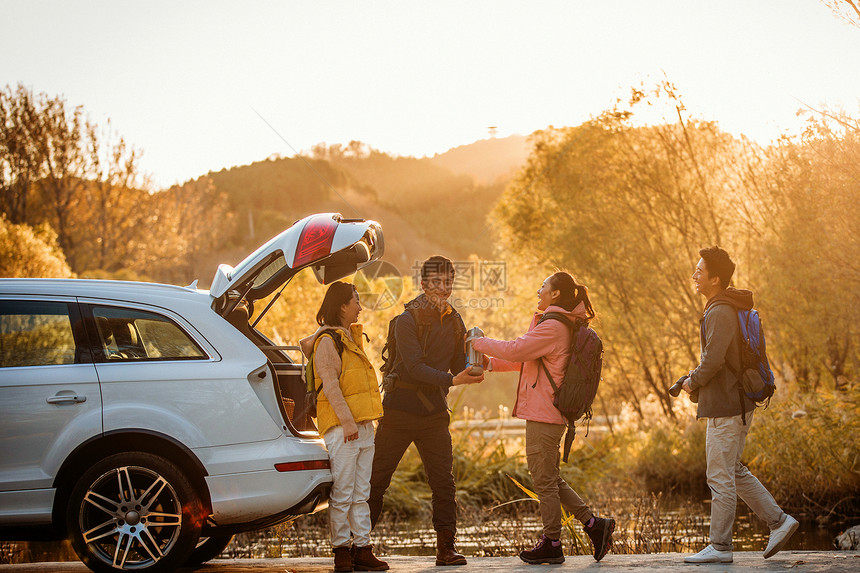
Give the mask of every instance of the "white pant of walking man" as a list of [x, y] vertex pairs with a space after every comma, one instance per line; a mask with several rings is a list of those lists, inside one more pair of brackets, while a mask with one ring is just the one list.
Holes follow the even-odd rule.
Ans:
[[763, 372], [744, 361], [743, 336], [740, 326], [740, 314], [753, 312], [754, 300], [752, 291], [730, 287], [735, 265], [725, 249], [715, 246], [699, 250], [700, 257], [692, 276], [696, 291], [707, 300], [700, 322], [700, 363], [683, 381], [682, 388], [697, 405], [697, 418], [707, 421], [706, 447], [707, 481], [712, 493], [710, 544], [699, 553], [685, 558], [688, 563], [732, 563], [732, 533], [738, 496], [770, 527], [771, 533], [764, 557], [768, 558], [777, 553], [798, 527], [798, 522], [783, 512], [772, 496], [741, 461], [746, 437], [752, 421], [756, 403], [744, 390], [741, 383], [746, 373]]
[[745, 502], [756, 515], [768, 524], [771, 531], [764, 557], [768, 558], [777, 553], [798, 527], [798, 522], [779, 507], [771, 494], [740, 460], [748, 431], [752, 422], [754, 412], [747, 412], [745, 425], [741, 416], [707, 419], [706, 449], [707, 463], [707, 481], [712, 493], [710, 536], [710, 545], [697, 554], [684, 558], [687, 563], [732, 563], [732, 530], [735, 519], [738, 496]]

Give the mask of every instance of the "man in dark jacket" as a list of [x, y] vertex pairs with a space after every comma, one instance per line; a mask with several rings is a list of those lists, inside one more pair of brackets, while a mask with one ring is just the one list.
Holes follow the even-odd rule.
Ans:
[[455, 271], [452, 261], [435, 255], [423, 263], [421, 270], [422, 294], [405, 305], [406, 309], [397, 319], [395, 325], [396, 356], [394, 366], [398, 379], [392, 391], [386, 390], [383, 402], [384, 414], [377, 429], [371, 479], [369, 503], [372, 525], [376, 524], [382, 509], [384, 495], [396, 468], [409, 445], [414, 442], [423, 464], [432, 493], [433, 524], [437, 534], [436, 565], [459, 565], [467, 563], [465, 557], [455, 551], [456, 518], [455, 484], [453, 474], [453, 456], [448, 414], [447, 395], [451, 386], [481, 382], [484, 375], [473, 376], [466, 371], [464, 345], [465, 326], [458, 312], [447, 302], [452, 292]]
[[740, 330], [737, 311], [753, 309], [752, 292], [729, 287], [735, 266], [727, 252], [718, 246], [699, 250], [701, 258], [692, 277], [697, 290], [707, 301], [701, 321], [701, 362], [684, 381], [683, 388], [697, 403], [697, 418], [707, 419], [706, 447], [708, 484], [712, 494], [710, 534], [710, 544], [700, 552], [685, 558], [687, 563], [732, 563], [732, 532], [738, 496], [769, 526], [771, 534], [763, 557], [767, 558], [777, 553], [798, 527], [798, 521], [782, 511], [768, 491], [741, 461], [746, 436], [752, 422], [755, 405], [743, 392], [737, 374], [740, 370]]

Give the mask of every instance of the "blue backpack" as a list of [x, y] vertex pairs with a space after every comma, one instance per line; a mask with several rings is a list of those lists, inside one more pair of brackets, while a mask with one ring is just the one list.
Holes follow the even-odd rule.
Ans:
[[[757, 310], [736, 310], [738, 320], [740, 337], [739, 344], [739, 358], [740, 370], [736, 370], [726, 361], [726, 366], [738, 379], [739, 385], [738, 392], [760, 405], [767, 405], [775, 390], [775, 384], [774, 375], [770, 367], [766, 352], [765, 336], [763, 331], [759, 314]], [[704, 321], [701, 323], [701, 335], [703, 343], [705, 339]], [[742, 411], [745, 415], [745, 401], [741, 400]]]
[[[753, 310], [741, 310], [737, 312], [741, 338], [740, 344], [741, 356], [741, 374], [740, 378], [743, 382], [745, 392], [747, 397], [758, 403], [769, 401], [775, 390], [775, 384], [774, 375], [770, 367], [766, 352], [765, 336], [762, 329], [760, 317], [758, 311]], [[757, 372], [761, 383], [748, 384], [747, 379], [752, 377], [754, 383]], [[748, 375], [747, 370], [753, 371]]]

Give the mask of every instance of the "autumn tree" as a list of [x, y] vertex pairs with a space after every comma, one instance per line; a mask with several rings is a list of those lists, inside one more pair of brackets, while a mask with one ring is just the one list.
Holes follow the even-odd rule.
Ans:
[[230, 211], [226, 194], [217, 190], [209, 177], [200, 178], [151, 195], [146, 198], [148, 216], [143, 225], [150, 229], [158, 229], [158, 233], [149, 236], [145, 257], [139, 264], [161, 280], [186, 283], [198, 277], [204, 259], [214, 252], [218, 252], [232, 237], [235, 225], [235, 214]]
[[856, 326], [860, 317], [860, 263], [860, 240], [856, 231], [860, 222], [860, 122], [844, 113], [809, 112], [806, 130], [798, 136], [784, 138], [767, 151], [760, 164], [749, 169], [746, 179], [751, 209], [746, 215], [749, 227], [761, 229], [757, 258], [765, 262], [761, 269], [759, 282], [766, 286], [768, 295], [762, 302], [779, 325], [772, 332], [770, 343], [786, 378], [796, 383], [800, 391], [815, 391], [824, 383], [838, 390], [843, 389], [849, 379], [857, 374], [860, 334]]
[[21, 84], [16, 89], [6, 88], [0, 95], [0, 207], [10, 222], [34, 226], [48, 224], [55, 230], [60, 247], [74, 269], [102, 268], [114, 270], [129, 263], [139, 244], [134, 239], [144, 231], [137, 224], [142, 212], [139, 208], [145, 182], [141, 179], [138, 168], [139, 152], [108, 128], [102, 134], [85, 116], [82, 107], [70, 108], [61, 96], [35, 95]]
[[[731, 190], [737, 185], [733, 157], [741, 150], [739, 143], [712, 123], [688, 120], [673, 86], [666, 82], [649, 92], [635, 89], [626, 107], [621, 105], [577, 127], [546, 130], [533, 137], [533, 151], [526, 168], [506, 192], [495, 211], [504, 243], [522, 256], [568, 270], [587, 286], [599, 317], [598, 327], [606, 345], [607, 380], [613, 391], [636, 408], [650, 394], [657, 398], [665, 414], [674, 416], [673, 403], [665, 388], [698, 362], [697, 320], [702, 305], [692, 289], [690, 277], [701, 247], [730, 240], [734, 233]], [[632, 126], [633, 110], [647, 101], [665, 104], [676, 120], [649, 127]]]
[[845, 22], [856, 27], [860, 28], [860, 3], [856, 0], [821, 0], [823, 4], [827, 6], [836, 16]]
[[40, 153], [41, 125], [37, 103], [31, 91], [19, 84], [15, 90], [8, 86], [0, 94], [0, 199], [3, 212], [12, 223], [28, 222], [28, 210], [33, 192], [31, 184], [39, 178], [42, 160]]
[[41, 175], [35, 186], [39, 193], [39, 201], [44, 218], [56, 231], [59, 244], [72, 267], [76, 267], [78, 238], [87, 236], [87, 229], [81, 225], [85, 220], [81, 212], [87, 185], [88, 170], [92, 162], [83, 143], [95, 128], [84, 116], [82, 106], [69, 110], [63, 98], [44, 99], [40, 116], [41, 136], [37, 141], [42, 166]]
[[100, 133], [94, 129], [87, 133], [86, 149], [90, 164], [85, 187], [81, 213], [87, 229], [87, 242], [79, 247], [80, 265], [83, 270], [101, 269], [110, 271], [128, 267], [134, 268], [137, 261], [143, 254], [137, 251], [146, 248], [146, 239], [152, 230], [148, 230], [141, 224], [146, 215], [144, 205], [148, 194], [142, 188], [146, 185], [139, 172], [140, 152], [112, 130], [109, 121], [107, 127]]
[[43, 225], [34, 228], [24, 224], [11, 223], [0, 213], [0, 277], [14, 278], [39, 277], [66, 278], [71, 277], [71, 272], [57, 243], [57, 236], [49, 226]]

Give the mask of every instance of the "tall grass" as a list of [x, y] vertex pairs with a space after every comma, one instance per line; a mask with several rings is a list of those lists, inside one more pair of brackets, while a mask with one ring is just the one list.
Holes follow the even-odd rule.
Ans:
[[781, 504], [812, 513], [821, 522], [829, 520], [860, 520], [860, 386], [855, 386], [844, 391], [790, 396], [767, 410], [758, 412], [750, 432], [746, 454], [751, 470], [765, 483]]
[[[618, 524], [612, 550], [617, 555], [699, 550], [708, 543], [707, 506], [702, 502], [710, 497], [705, 478], [705, 422], [690, 417], [677, 423], [655, 415], [648, 425], [618, 425], [614, 433], [576, 437], [569, 462], [560, 466], [561, 475], [599, 515], [615, 518]], [[843, 393], [780, 397], [767, 410], [758, 409], [748, 439], [743, 459], [787, 511], [817, 516], [820, 522], [842, 522], [860, 515], [860, 415], [860, 391], [856, 388]], [[512, 556], [531, 546], [541, 533], [537, 502], [528, 493], [534, 488], [527, 470], [522, 437], [500, 439], [484, 429], [452, 430], [461, 542], [475, 555]], [[431, 494], [421, 461], [414, 447], [410, 447], [393, 477], [373, 540], [384, 554], [432, 554], [434, 540], [431, 523]], [[228, 551], [230, 556], [330, 555], [327, 514], [323, 512], [265, 531], [240, 535]], [[591, 554], [590, 543], [577, 520], [565, 515], [565, 552], [569, 555]], [[747, 549], [761, 550], [766, 540], [766, 526], [754, 539], [744, 539]]]
[[[454, 464], [453, 468], [458, 506], [463, 509], [488, 508], [512, 499], [516, 492], [516, 488], [505, 475], [510, 475], [523, 480], [529, 477], [524, 456], [509, 453], [511, 445], [474, 429], [460, 432], [452, 432]], [[421, 459], [413, 444], [407, 451], [393, 476], [385, 497], [385, 511], [407, 518], [430, 514], [431, 507], [431, 493]]]
[[[707, 544], [707, 506], [701, 502], [709, 498], [705, 474], [705, 422], [689, 418], [675, 426], [668, 420], [656, 417], [648, 427], [619, 425], [615, 433], [577, 437], [568, 463], [560, 465], [561, 474], [583, 497], [595, 513], [618, 521], [612, 552], [618, 554], [697, 551]], [[749, 435], [743, 459], [787, 511], [816, 515], [820, 521], [844, 521], [859, 514], [860, 500], [860, 392], [856, 388], [845, 393], [782, 397], [765, 410], [758, 409]], [[538, 539], [541, 530], [537, 502], [528, 493], [534, 488], [527, 469], [522, 438], [497, 438], [485, 429], [452, 430], [461, 544], [473, 555], [515, 555]], [[373, 537], [383, 554], [432, 554], [434, 539], [431, 523], [430, 492], [418, 453], [411, 447], [401, 462], [386, 496], [384, 512]], [[240, 535], [228, 551], [230, 556], [291, 555], [330, 555], [326, 512], [266, 531]], [[591, 546], [578, 521], [565, 516], [565, 552], [570, 555], [591, 554]], [[761, 550], [766, 542], [766, 526], [762, 524], [752, 538], [740, 540], [747, 549]]]
[[707, 496], [705, 445], [706, 426], [704, 422], [689, 421], [686, 426], [679, 426], [669, 423], [654, 425], [646, 431], [628, 432], [615, 442], [624, 441], [627, 445], [624, 449], [626, 453], [622, 453], [623, 464], [644, 490], [650, 493], [679, 493], [701, 497]]
[[[821, 522], [832, 520], [840, 521], [860, 518], [860, 389], [856, 386], [842, 392], [804, 394], [785, 392], [766, 409], [758, 408], [748, 436], [742, 460], [770, 491], [785, 510], [813, 514]], [[598, 449], [608, 449], [613, 452], [607, 456], [619, 475], [632, 477], [646, 492], [683, 495], [701, 499], [710, 498], [706, 482], [705, 438], [706, 422], [689, 419], [676, 425], [659, 419], [644, 429], [624, 429], [594, 445]], [[614, 481], [608, 472], [603, 478]]]
[[[742, 460], [765, 485], [785, 510], [814, 515], [820, 522], [860, 519], [860, 385], [855, 385], [844, 391], [810, 394], [793, 393], [787, 388], [767, 409], [757, 408]], [[613, 497], [631, 499], [650, 494], [663, 494], [703, 501], [711, 496], [706, 481], [705, 435], [707, 422], [690, 417], [677, 423], [665, 418], [655, 418], [648, 427], [624, 427], [598, 437], [576, 438], [569, 462], [560, 466], [561, 476], [586, 498], [594, 496], [596, 503], [611, 502]], [[503, 502], [523, 496], [504, 475], [508, 474], [527, 487], [531, 487], [521, 442], [503, 447], [498, 442], [464, 429], [454, 440], [458, 499], [462, 504], [483, 507], [492, 502]]]
[[[562, 507], [562, 527], [566, 529], [570, 535], [572, 554], [588, 554], [590, 546], [586, 540], [586, 536], [581, 527], [578, 528], [575, 520], [575, 516]], [[532, 500], [539, 501], [537, 494], [528, 488], [524, 486], [512, 477], [508, 476], [514, 483], [521, 490]]]

